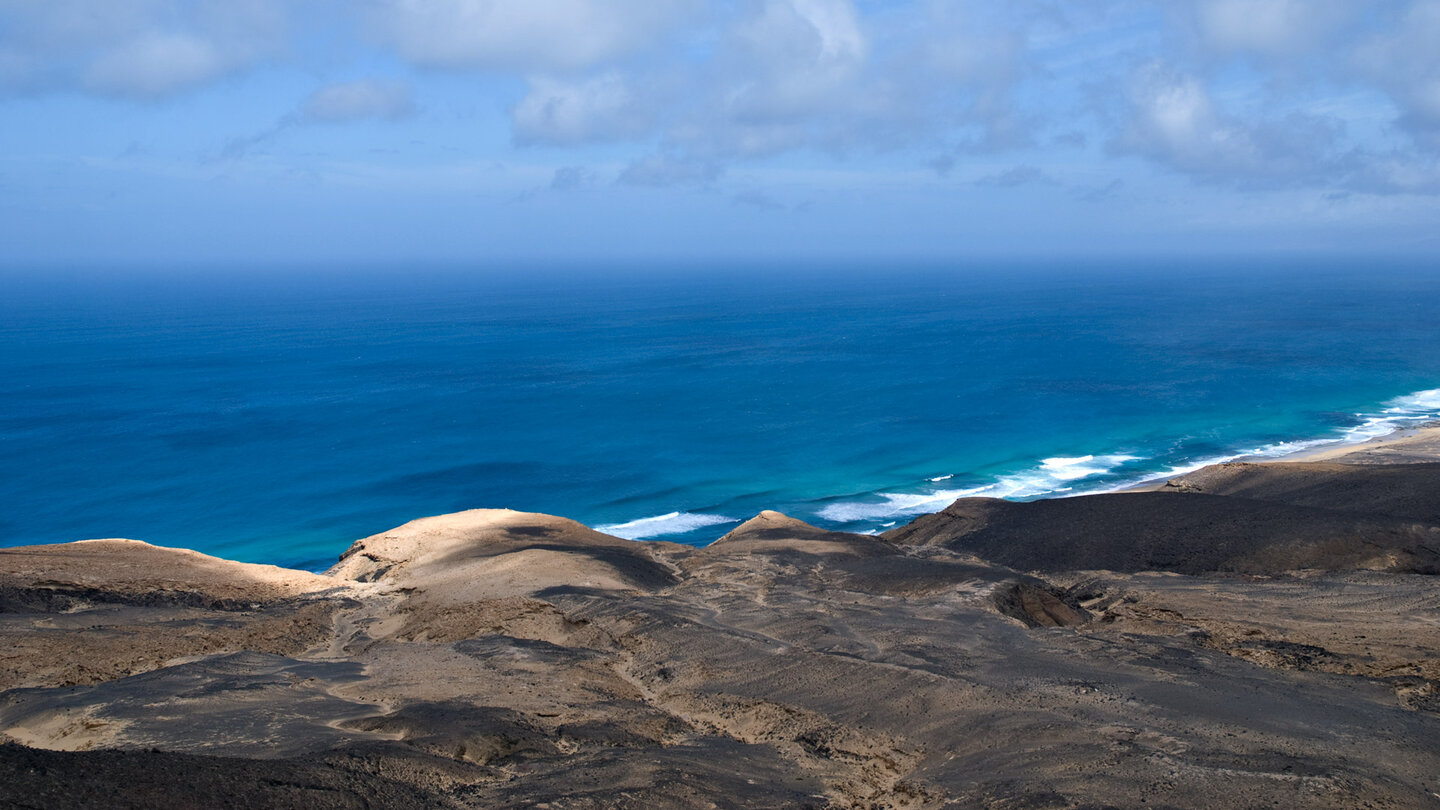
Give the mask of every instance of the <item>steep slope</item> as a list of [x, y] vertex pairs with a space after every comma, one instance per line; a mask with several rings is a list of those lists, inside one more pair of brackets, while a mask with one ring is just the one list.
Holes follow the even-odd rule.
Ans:
[[1368, 570], [1440, 574], [1440, 526], [1404, 519], [1262, 501], [1238, 497], [1188, 493], [1133, 492], [1087, 496], [1020, 503], [980, 498], [961, 499], [942, 511], [886, 533], [883, 538], [898, 545], [938, 545], [1021, 570], [1050, 572], [1096, 569], [1130, 572], [1153, 570], [1187, 574], [1214, 572], [1269, 574], [1295, 570]]

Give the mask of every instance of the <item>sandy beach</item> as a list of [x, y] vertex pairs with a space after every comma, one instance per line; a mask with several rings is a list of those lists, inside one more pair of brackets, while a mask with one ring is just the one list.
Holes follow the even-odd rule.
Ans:
[[487, 509], [421, 519], [358, 542], [324, 575], [219, 560], [121, 539], [0, 550], [0, 807], [1027, 807], [1434, 807], [1440, 804], [1440, 449], [1440, 428], [1433, 427], [1262, 464], [1241, 461], [1198, 470], [1146, 490], [1023, 503], [971, 498], [877, 537], [829, 532], [767, 511], [704, 548], [617, 539], [560, 517]]
[[1351, 464], [1389, 464], [1420, 463], [1440, 460], [1440, 425], [1433, 423], [1426, 424], [1360, 443], [1327, 445], [1301, 451], [1283, 458], [1278, 461], [1307, 461], [1311, 462], [1330, 461]]

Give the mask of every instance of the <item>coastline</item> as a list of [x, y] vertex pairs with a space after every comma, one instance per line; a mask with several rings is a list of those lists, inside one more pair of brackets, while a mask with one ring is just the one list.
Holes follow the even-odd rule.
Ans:
[[[1347, 463], [1363, 463], [1360, 458], [1371, 458], [1369, 463], [1440, 460], [1440, 440], [1432, 442], [1418, 439], [1440, 428], [1440, 388], [1414, 392], [1388, 400], [1384, 410], [1354, 414], [1362, 420], [1359, 425], [1323, 437], [1287, 439], [1247, 452], [1233, 452], [1183, 461], [1169, 469], [1127, 477], [1119, 470], [1131, 463], [1154, 463], [1156, 459], [1123, 451], [1038, 459], [1023, 468], [954, 488], [955, 473], [928, 478], [929, 488], [909, 489], [904, 487], [816, 499], [798, 504], [800, 515], [834, 530], [878, 534], [921, 516], [938, 512], [960, 497], [992, 497], [1028, 501], [1162, 488], [1166, 481], [1221, 464], [1314, 461], [1352, 458]], [[595, 524], [596, 530], [638, 541], [709, 542], [715, 535], [704, 536], [701, 531], [715, 527], [734, 528], [744, 521], [732, 514], [677, 510], [615, 523]]]
[[1223, 805], [1428, 807], [1440, 787], [1440, 543], [1440, 464], [1440, 429], [1429, 423], [1372, 440], [1188, 472], [1152, 489], [1021, 502], [967, 497], [878, 537], [830, 531], [764, 511], [706, 547], [624, 540], [557, 516], [482, 509], [420, 519], [356, 542], [323, 574], [238, 563], [121, 539], [0, 550], [0, 806], [113, 807], [482, 807], [741, 806], [932, 810], [952, 806], [1208, 808]]
[[[1343, 289], [1297, 301], [1291, 280], [1260, 283], [1236, 270], [1249, 293], [1242, 304], [1267, 315], [1265, 335], [1216, 328], [1241, 302], [1222, 295], [1197, 308], [1193, 285], [1158, 275], [1067, 287], [1073, 293], [1040, 302], [1013, 278], [973, 287], [961, 277], [900, 282], [881, 272], [842, 283], [819, 276], [776, 298], [745, 282], [717, 291], [697, 277], [662, 290], [647, 285], [507, 293], [483, 284], [465, 293], [415, 288], [417, 309], [397, 311], [388, 292], [313, 313], [298, 323], [282, 289], [259, 283], [242, 301], [194, 301], [187, 317], [203, 328], [176, 342], [145, 309], [108, 310], [103, 297], [73, 310], [89, 314], [68, 326], [29, 312], [27, 339], [43, 350], [10, 352], [7, 375], [34, 383], [36, 398], [13, 398], [5, 494], [19, 507], [6, 516], [6, 543], [41, 543], [122, 534], [263, 562], [297, 563], [338, 554], [349, 541], [418, 516], [489, 504], [557, 514], [667, 540], [706, 542], [764, 508], [849, 531], [886, 530], [920, 513], [908, 504], [944, 492], [994, 485], [985, 494], [1094, 490], [1287, 440], [1327, 438], [1440, 384], [1434, 321], [1414, 306], [1415, 290], [1360, 312]], [[99, 412], [80, 393], [94, 383], [81, 363], [43, 363], [36, 358], [65, 356], [92, 341], [116, 351], [116, 364], [142, 374], [134, 379], [109, 371], [123, 397]], [[218, 420], [193, 398], [202, 391], [234, 392]], [[521, 364], [538, 376], [513, 379], [503, 372], [516, 346], [531, 346]], [[837, 353], [816, 351], [815, 338], [837, 328], [848, 336]], [[290, 339], [314, 342], [314, 357], [270, 352]], [[363, 336], [371, 345], [363, 364], [336, 335]], [[603, 337], [617, 317], [631, 330], [622, 345]], [[1351, 325], [1344, 333], [1312, 328], [1329, 317]], [[820, 511], [833, 506], [857, 521], [826, 520]], [[894, 283], [880, 301], [872, 290], [882, 280]], [[765, 352], [741, 350], [765, 335]], [[497, 320], [477, 332], [477, 312]], [[1064, 464], [1093, 453], [1094, 463]], [[1037, 318], [1057, 328], [1033, 330]]]
[[1356, 465], [1373, 465], [1440, 462], [1440, 422], [1427, 422], [1416, 426], [1399, 428], [1390, 433], [1356, 442], [1342, 440], [1316, 440], [1315, 445], [1278, 456], [1241, 454], [1225, 460], [1199, 466], [1193, 470], [1169, 474], [1105, 492], [1144, 492], [1164, 489], [1170, 482], [1202, 470], [1229, 464], [1278, 464], [1327, 462]]
[[1269, 460], [1276, 462], [1312, 462], [1331, 461], [1350, 464], [1377, 464], [1440, 461], [1440, 422], [1427, 422], [1417, 426], [1399, 429], [1392, 433], [1357, 443], [1347, 443], [1303, 449], [1292, 454]]

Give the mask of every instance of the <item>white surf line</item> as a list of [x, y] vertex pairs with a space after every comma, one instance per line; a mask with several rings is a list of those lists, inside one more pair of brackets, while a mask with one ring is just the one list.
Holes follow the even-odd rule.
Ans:
[[681, 512], [671, 512], [665, 514], [642, 518], [623, 523], [600, 525], [593, 527], [596, 531], [625, 539], [638, 540], [668, 535], [679, 534], [710, 526], [738, 522], [736, 519], [721, 515]]

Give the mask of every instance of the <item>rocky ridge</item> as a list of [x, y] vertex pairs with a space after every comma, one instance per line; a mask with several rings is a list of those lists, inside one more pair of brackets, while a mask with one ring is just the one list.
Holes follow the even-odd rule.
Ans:
[[126, 540], [0, 550], [0, 807], [877, 807], [1436, 807], [1440, 802], [1440, 613], [1436, 464], [1315, 464], [1225, 465], [1189, 475], [1160, 490], [1019, 504], [968, 498], [879, 538], [828, 531], [767, 511], [704, 548], [620, 540], [562, 518], [492, 509], [422, 519], [355, 543], [326, 575], [234, 563]]

